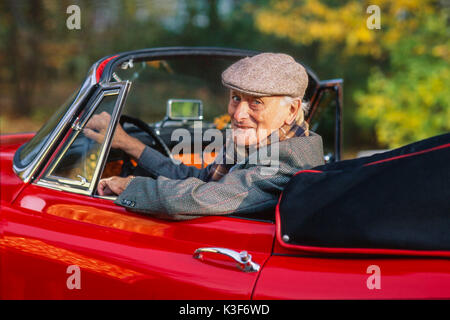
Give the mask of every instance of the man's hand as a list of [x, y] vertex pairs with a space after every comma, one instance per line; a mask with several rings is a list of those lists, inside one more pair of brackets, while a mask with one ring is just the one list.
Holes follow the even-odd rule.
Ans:
[[100, 180], [97, 189], [97, 191], [100, 196], [119, 195], [125, 190], [129, 183], [134, 177], [135, 176], [122, 177], [114, 176], [109, 178], [103, 179]]
[[[137, 160], [139, 159], [145, 147], [143, 143], [137, 139], [132, 137], [126, 133], [124, 129], [118, 124], [115, 131], [111, 144], [111, 148], [121, 149], [132, 157]], [[111, 116], [106, 112], [102, 112], [102, 113], [95, 115], [89, 120], [84, 129], [83, 132], [87, 137], [95, 141], [100, 144], [104, 141], [109, 124], [111, 120]]]
[[[95, 141], [100, 144], [103, 143], [111, 118], [110, 114], [105, 111], [99, 114], [93, 115], [84, 128], [83, 133], [89, 138]], [[111, 144], [112, 148], [122, 149], [123, 147], [131, 137], [126, 133], [120, 125], [118, 124]]]

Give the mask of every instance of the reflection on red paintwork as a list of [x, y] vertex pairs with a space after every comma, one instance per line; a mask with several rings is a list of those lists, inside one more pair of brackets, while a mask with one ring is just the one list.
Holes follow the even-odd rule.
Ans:
[[36, 239], [31, 239], [22, 237], [6, 236], [0, 239], [0, 248], [17, 250], [23, 253], [31, 254], [52, 261], [59, 261], [67, 265], [77, 265], [84, 271], [89, 271], [100, 274], [103, 276], [119, 279], [123, 282], [128, 283], [134, 282], [143, 276], [142, 273], [115, 265], [108, 262], [88, 257], [65, 249], [59, 248]]
[[161, 223], [148, 219], [121, 214], [83, 205], [54, 204], [48, 207], [47, 213], [56, 216], [106, 227], [143, 234], [157, 236], [163, 236], [165, 231], [169, 226], [165, 223]]

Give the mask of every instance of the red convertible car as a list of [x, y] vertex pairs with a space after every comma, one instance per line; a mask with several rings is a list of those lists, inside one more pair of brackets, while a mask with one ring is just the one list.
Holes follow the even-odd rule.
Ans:
[[[227, 92], [220, 84], [220, 73], [236, 60], [257, 52], [232, 49], [175, 47], [138, 50], [105, 57], [94, 64], [80, 87], [38, 132], [1, 136], [0, 159], [1, 204], [0, 219], [0, 299], [435, 299], [450, 299], [450, 245], [449, 136], [445, 135], [371, 157], [341, 161], [342, 79], [322, 81], [308, 68], [309, 84], [306, 94], [310, 107], [307, 119], [312, 129], [323, 136], [327, 164], [318, 168], [299, 172], [285, 189], [275, 210], [251, 216], [211, 216], [180, 222], [160, 220], [133, 213], [113, 203], [114, 198], [97, 195], [96, 188], [99, 179], [112, 175], [144, 174], [132, 159], [110, 146], [115, 127], [120, 122], [128, 133], [170, 157], [174, 144], [172, 132], [179, 127], [191, 131], [205, 146], [210, 142], [201, 133], [208, 128], [227, 129], [225, 111]], [[92, 116], [102, 112], [110, 113], [111, 119], [103, 143], [97, 143], [84, 136], [83, 128]], [[195, 149], [177, 160], [204, 166], [214, 158], [214, 153]], [[200, 120], [202, 124], [199, 135], [196, 125]]]

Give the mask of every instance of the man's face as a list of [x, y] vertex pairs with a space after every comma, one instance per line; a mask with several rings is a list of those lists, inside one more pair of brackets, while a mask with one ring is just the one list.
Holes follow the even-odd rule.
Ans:
[[283, 98], [282, 96], [258, 97], [245, 94], [230, 89], [230, 99], [228, 107], [228, 112], [231, 118], [231, 124], [233, 131], [233, 137], [237, 145], [252, 145], [263, 141], [266, 137], [286, 123], [291, 114], [289, 106], [285, 106], [279, 105]]

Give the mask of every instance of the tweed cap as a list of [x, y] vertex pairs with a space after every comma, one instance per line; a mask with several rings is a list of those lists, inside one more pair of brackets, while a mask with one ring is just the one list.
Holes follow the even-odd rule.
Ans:
[[246, 57], [236, 62], [227, 68], [222, 74], [222, 82], [224, 86], [246, 94], [257, 96], [287, 96], [303, 98], [305, 92], [308, 84], [308, 77], [304, 67], [287, 54], [275, 53], [262, 53], [251, 57]]

